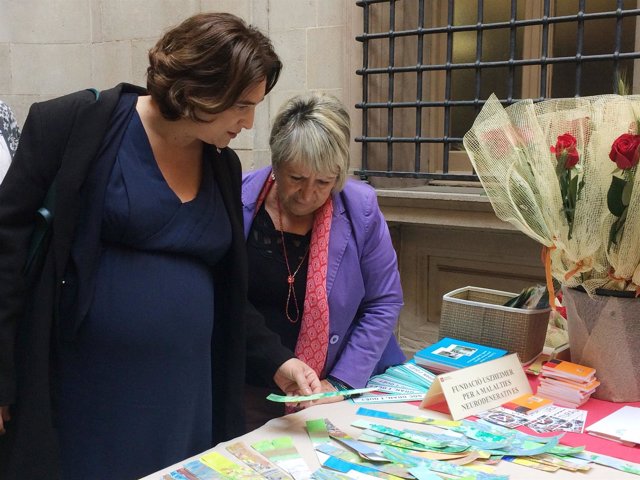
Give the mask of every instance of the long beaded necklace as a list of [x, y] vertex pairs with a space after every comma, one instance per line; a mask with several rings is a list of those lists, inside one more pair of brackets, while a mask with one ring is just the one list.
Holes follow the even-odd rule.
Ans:
[[[285, 310], [286, 318], [292, 323], [297, 323], [300, 316], [300, 311], [295, 291], [294, 285], [295, 277], [303, 264], [308, 254], [310, 245], [307, 248], [300, 262], [294, 272], [292, 273], [289, 263], [285, 241], [282, 218], [281, 207], [278, 195], [276, 193], [276, 200], [278, 212], [279, 227], [281, 238], [284, 258], [288, 275], [287, 279], [288, 285], [288, 291]], [[289, 314], [289, 308], [291, 299], [293, 299], [293, 305], [294, 303], [296, 314], [294, 319]]]

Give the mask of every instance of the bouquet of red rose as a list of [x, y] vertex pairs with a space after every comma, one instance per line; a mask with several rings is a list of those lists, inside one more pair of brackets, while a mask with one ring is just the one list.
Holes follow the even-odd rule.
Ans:
[[555, 154], [557, 160], [556, 169], [556, 175], [558, 176], [562, 199], [563, 204], [562, 208], [568, 224], [568, 238], [571, 239], [575, 211], [577, 198], [584, 184], [583, 180], [579, 182], [579, 177], [580, 169], [578, 165], [580, 157], [577, 147], [577, 139], [570, 133], [564, 133], [558, 137], [555, 145], [550, 147], [551, 153]]
[[581, 285], [591, 294], [598, 288], [640, 291], [640, 187], [636, 187], [635, 171], [640, 157], [640, 139], [636, 119], [640, 119], [640, 97], [608, 95], [566, 99], [554, 99], [541, 102], [522, 101], [505, 108], [493, 94], [488, 100], [464, 139], [464, 145], [498, 217], [511, 223], [532, 238], [542, 244], [548, 283], [552, 284], [551, 277], [570, 287]]
[[636, 170], [640, 153], [640, 135], [629, 133], [624, 133], [617, 138], [612, 145], [609, 157], [616, 164], [617, 168], [612, 177], [611, 184], [608, 191], [607, 200], [608, 210], [617, 218], [612, 224], [610, 229], [608, 241], [608, 251], [610, 251], [611, 247], [619, 244], [624, 227], [629, 208]]

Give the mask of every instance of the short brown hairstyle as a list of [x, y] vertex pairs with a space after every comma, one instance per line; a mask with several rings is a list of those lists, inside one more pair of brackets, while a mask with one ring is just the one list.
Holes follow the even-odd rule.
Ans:
[[266, 79], [266, 94], [274, 87], [278, 79], [282, 65], [269, 39], [254, 27], [248, 25], [240, 18], [228, 13], [201, 13], [193, 16], [166, 32], [149, 52], [149, 66], [147, 70], [147, 89], [164, 117], [171, 120], [187, 117], [199, 122], [198, 112], [218, 113], [233, 106], [245, 91], [261, 81]]

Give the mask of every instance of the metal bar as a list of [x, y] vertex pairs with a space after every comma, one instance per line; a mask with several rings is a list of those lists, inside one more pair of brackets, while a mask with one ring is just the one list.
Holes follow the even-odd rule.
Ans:
[[507, 81], [507, 100], [510, 104], [513, 102], [514, 88], [515, 66], [517, 32], [515, 24], [517, 17], [517, 0], [511, 0], [510, 19], [510, 23], [511, 25], [509, 35], [509, 61]]
[[[393, 36], [389, 36], [389, 59], [388, 64], [391, 69], [395, 66], [395, 40]], [[394, 109], [388, 109], [387, 114], [387, 134], [388, 138], [393, 138], [394, 114]], [[394, 99], [394, 72], [390, 71], [388, 75], [388, 102], [392, 102]], [[389, 141], [387, 144], [387, 171], [393, 171], [393, 142]], [[395, 29], [395, 0], [390, 0], [389, 32], [393, 32]]]
[[[417, 29], [413, 29], [390, 32], [379, 32], [370, 34], [366, 34], [356, 36], [356, 41], [362, 41], [365, 39], [379, 39], [386, 38], [390, 36], [399, 37], [406, 36], [439, 34], [451, 32], [458, 32], [480, 30], [489, 30], [511, 28], [512, 22], [509, 21], [505, 22], [497, 22], [479, 25], [455, 25], [443, 27], [437, 27]], [[542, 17], [543, 18], [518, 20], [512, 25], [516, 27], [534, 26], [539, 25], [545, 22], [550, 25], [561, 23], [577, 22], [578, 15], [571, 15], [554, 17], [547, 14]], [[601, 19], [631, 17], [640, 15], [640, 9], [630, 9], [624, 10], [620, 9], [607, 12], [584, 13], [582, 17], [585, 21]], [[548, 6], [548, 0], [545, 0], [545, 6]]]
[[356, 107], [361, 108], [413, 108], [436, 107], [443, 107], [448, 105], [455, 106], [470, 106], [478, 104], [482, 105], [486, 102], [483, 100], [451, 100], [449, 101], [405, 101], [399, 102], [369, 102], [365, 104], [361, 103], [356, 104]]
[[[622, 16], [618, 16], [616, 20], [615, 38], [614, 53], [613, 65], [614, 73], [614, 78], [619, 81], [620, 75], [620, 64], [619, 60], [620, 56], [620, 50], [622, 42]], [[619, 93], [620, 82], [615, 80], [613, 92]], [[617, 10], [619, 13], [622, 9], [623, 4], [623, 0], [617, 0]]]
[[[418, 0], [418, 14], [417, 29], [396, 30], [397, 0], [360, 0], [355, 3], [363, 9], [364, 26], [363, 33], [355, 38], [363, 44], [363, 65], [356, 73], [363, 77], [363, 101], [354, 105], [362, 111], [362, 135], [354, 139], [362, 145], [362, 168], [356, 171], [361, 177], [414, 178], [428, 181], [437, 180], [478, 181], [476, 174], [449, 174], [450, 151], [453, 145], [462, 142], [462, 138], [451, 136], [452, 108], [470, 106], [478, 112], [485, 103], [481, 96], [484, 69], [508, 68], [506, 98], [499, 101], [506, 106], [518, 100], [515, 88], [515, 77], [518, 67], [540, 66], [540, 96], [533, 101], [543, 101], [549, 93], [548, 72], [551, 65], [576, 64], [575, 84], [577, 97], [581, 94], [585, 62], [613, 62], [615, 75], [619, 75], [620, 63], [625, 60], [640, 59], [640, 51], [622, 53], [622, 28], [624, 18], [640, 16], [640, 8], [623, 10], [623, 0], [616, 0], [616, 11], [585, 13], [586, 0], [579, 0], [576, 14], [557, 16], [551, 15], [551, 0], [543, 0], [543, 11], [540, 18], [518, 20], [518, 0], [510, 0], [510, 20], [483, 24], [485, 0], [477, 0], [477, 22], [467, 25], [454, 25], [455, 0], [449, 0], [443, 7], [447, 8], [447, 25], [425, 28], [426, 0]], [[613, 53], [584, 55], [585, 21], [616, 18], [615, 46]], [[553, 26], [573, 21], [577, 27], [575, 56], [552, 57], [551, 33]], [[508, 59], [482, 62], [485, 31], [509, 28], [509, 48]], [[517, 29], [527, 26], [540, 26], [542, 30], [541, 45], [539, 59], [517, 59]], [[453, 52], [454, 33], [476, 32], [476, 49], [474, 62], [454, 63]], [[470, 70], [474, 70], [475, 86], [473, 99], [452, 100], [452, 76], [455, 70]], [[411, 66], [395, 66], [395, 38], [414, 36], [418, 42], [416, 64]], [[422, 144], [438, 144], [443, 146], [442, 172], [421, 172]], [[431, 35], [446, 34], [446, 57], [443, 64], [425, 64], [425, 43]], [[440, 108], [444, 109], [442, 137], [422, 136], [422, 115], [427, 108]], [[416, 101], [395, 101], [395, 80], [398, 73], [416, 73]], [[414, 144], [414, 172], [393, 171], [393, 152], [395, 144]], [[436, 101], [424, 99], [424, 72], [444, 72], [444, 100]], [[413, 136], [403, 136], [412, 132], [402, 132], [394, 137], [394, 109], [415, 108], [416, 129]], [[387, 39], [389, 51], [388, 66], [369, 68], [370, 40]], [[371, 33], [371, 4], [389, 4], [389, 28], [387, 32]], [[387, 109], [387, 136], [369, 137], [368, 120], [373, 109]], [[387, 101], [369, 102], [371, 76], [384, 74], [388, 77]], [[386, 169], [368, 168], [370, 150], [367, 144], [386, 144]]]
[[381, 3], [385, 3], [389, 1], [390, 0], [360, 0], [356, 1], [356, 3], [357, 6], [367, 6], [371, 4]]
[[[483, 32], [478, 30], [476, 38], [475, 76], [475, 92], [474, 99], [479, 99], [481, 94], [481, 87], [482, 69], [480, 66], [482, 63], [482, 48]], [[481, 7], [479, 3], [478, 10], [478, 23], [482, 14]]]
[[[453, 32], [449, 30], [447, 33], [446, 52], [446, 61], [447, 67], [445, 70], [445, 99], [451, 99], [451, 93], [452, 75], [450, 67], [452, 63], [453, 41]], [[443, 130], [445, 142], [444, 144], [442, 173], [448, 173], [449, 161], [449, 145], [446, 141], [450, 130], [450, 105], [444, 105], [444, 121]], [[448, 5], [448, 17], [447, 19], [448, 25], [453, 25], [454, 21], [454, 0], [449, 0]]]
[[[365, 73], [369, 75], [395, 73], [407, 73], [419, 71], [440, 71], [485, 68], [496, 68], [514, 66], [541, 65], [545, 66], [551, 64], [576, 63], [576, 56], [566, 56], [564, 57], [548, 57], [537, 59], [508, 60], [481, 62], [480, 63], [472, 62], [452, 64], [441, 64], [399, 67], [387, 67], [363, 69], [356, 70], [356, 73], [360, 75]], [[623, 52], [608, 54], [581, 55], [580, 59], [583, 63], [587, 62], [632, 59], [640, 58], [640, 51], [634, 52]], [[543, 47], [545, 42], [543, 38]]]
[[[423, 72], [419, 69], [416, 73], [416, 96], [418, 105], [415, 108], [415, 122], [416, 126], [415, 131], [415, 137], [416, 139], [421, 137], [422, 129], [422, 108], [419, 104], [422, 100], [423, 91], [422, 87], [423, 77]], [[417, 62], [418, 67], [422, 65], [424, 60], [424, 36], [420, 34], [418, 35]], [[414, 161], [414, 171], [419, 172], [421, 169], [421, 142], [415, 142]], [[418, 9], [418, 22], [419, 28], [424, 28], [425, 0], [419, 0]]]
[[[362, 85], [363, 105], [367, 104], [369, 96], [368, 84], [369, 80], [367, 74], [362, 74]], [[367, 108], [362, 108], [362, 132], [364, 137], [368, 137], [368, 123], [369, 113]], [[365, 33], [368, 33], [369, 29], [370, 16], [369, 3], [364, 4], [363, 19], [364, 24], [363, 29]], [[368, 167], [368, 145], [366, 144], [362, 146], [361, 161], [361, 166], [365, 171]], [[368, 68], [369, 43], [366, 39], [363, 43], [363, 68]], [[366, 180], [366, 178], [361, 178], [362, 180]]]
[[585, 4], [585, 0], [580, 0], [578, 10], [577, 30], [576, 47], [576, 62], [575, 85], [575, 96], [579, 98], [581, 90], [582, 68], [582, 55], [584, 48], [584, 28], [585, 30], [583, 15], [584, 17]]
[[423, 143], [454, 143], [461, 142], [463, 138], [451, 137], [396, 137], [395, 136], [389, 137], [365, 137], [359, 136], [354, 138], [354, 141], [361, 143], [412, 143], [416, 142]]
[[549, 49], [549, 20], [548, 22], [550, 11], [550, 0], [545, 0], [544, 5], [544, 10], [542, 22], [542, 40], [540, 60], [540, 95], [542, 98], [546, 98], [547, 92], [547, 64]]

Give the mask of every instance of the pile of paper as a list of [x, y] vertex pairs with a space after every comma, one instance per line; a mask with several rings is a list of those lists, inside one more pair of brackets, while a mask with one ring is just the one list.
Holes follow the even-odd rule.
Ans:
[[575, 408], [585, 403], [590, 397], [600, 383], [595, 376], [595, 369], [587, 366], [581, 365], [563, 360], [553, 359], [543, 365], [540, 383], [536, 394], [552, 400], [554, 404], [564, 407]]
[[[198, 460], [189, 462], [161, 477], [165, 480], [263, 479], [274, 480], [310, 479], [317, 480], [436, 479], [440, 480], [452, 478], [471, 480], [507, 480], [507, 476], [494, 471], [499, 462], [506, 461], [545, 472], [562, 471], [588, 473], [593, 462], [632, 474], [640, 475], [640, 465], [584, 451], [584, 447], [571, 447], [559, 444], [561, 436], [539, 437], [504, 428], [479, 420], [475, 422], [467, 420], [455, 421], [359, 408], [351, 424], [356, 435], [349, 434], [325, 417], [306, 421], [307, 432], [320, 464], [320, 468], [309, 465], [291, 436], [261, 439], [250, 444], [239, 442], [225, 445], [226, 452], [214, 451], [203, 454]], [[392, 419], [394, 427], [385, 423]]]
[[538, 433], [560, 432], [583, 433], [588, 411], [574, 408], [566, 408], [550, 404], [545, 405], [545, 406], [524, 412], [501, 406], [476, 414], [477, 417], [494, 424], [514, 429], [525, 425], [529, 428]]
[[417, 401], [422, 399], [435, 378], [434, 374], [410, 361], [404, 364], [389, 367], [384, 373], [371, 377], [366, 387], [371, 387], [377, 390], [373, 393], [369, 393], [352, 399], [356, 403], [389, 403], [398, 402]]
[[640, 445], [640, 408], [631, 406], [623, 406], [618, 410], [591, 425], [587, 430], [589, 434], [612, 440], [632, 447]]

